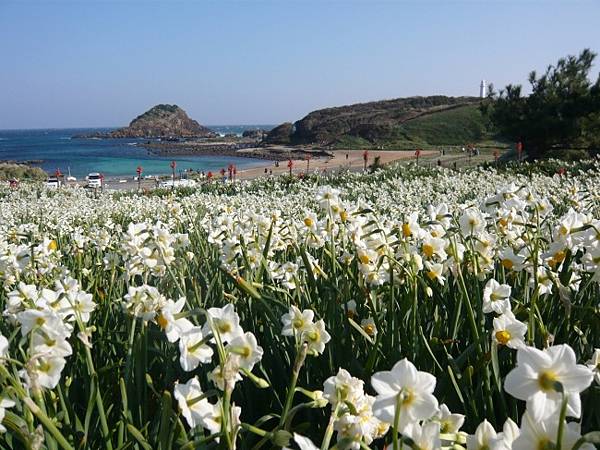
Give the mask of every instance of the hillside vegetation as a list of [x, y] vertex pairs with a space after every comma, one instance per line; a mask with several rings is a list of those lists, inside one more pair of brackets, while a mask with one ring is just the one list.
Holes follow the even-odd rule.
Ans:
[[282, 124], [271, 132], [264, 142], [276, 144], [312, 144], [332, 146], [338, 148], [414, 148], [418, 146], [425, 148], [440, 145], [463, 145], [490, 138], [489, 120], [483, 116], [479, 108], [479, 99], [474, 97], [458, 97], [432, 96], [430, 97], [412, 97], [345, 106], [314, 111], [295, 123]]
[[6, 163], [0, 163], [0, 180], [4, 181], [12, 179], [23, 180], [46, 180], [47, 174], [42, 169], [22, 164]]

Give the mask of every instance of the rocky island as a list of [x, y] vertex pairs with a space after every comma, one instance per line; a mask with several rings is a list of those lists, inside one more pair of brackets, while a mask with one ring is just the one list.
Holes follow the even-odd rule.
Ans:
[[82, 138], [144, 138], [151, 139], [156, 138], [167, 139], [190, 138], [208, 138], [218, 136], [212, 130], [199, 124], [196, 120], [191, 119], [183, 109], [176, 105], [163, 104], [159, 104], [134, 119], [130, 122], [129, 126], [106, 133], [95, 133], [91, 135], [79, 135], [73, 137]]

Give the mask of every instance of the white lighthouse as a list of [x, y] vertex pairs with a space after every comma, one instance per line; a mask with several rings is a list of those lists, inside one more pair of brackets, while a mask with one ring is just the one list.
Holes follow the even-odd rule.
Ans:
[[486, 80], [481, 80], [480, 87], [480, 98], [485, 98], [487, 95], [487, 89]]

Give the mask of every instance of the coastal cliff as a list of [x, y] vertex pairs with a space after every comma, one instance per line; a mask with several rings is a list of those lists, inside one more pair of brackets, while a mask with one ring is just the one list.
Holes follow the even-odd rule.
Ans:
[[376, 146], [378, 147], [427, 144], [458, 144], [480, 139], [486, 132], [485, 120], [478, 108], [480, 99], [475, 97], [428, 96], [430, 97], [412, 97], [364, 103], [323, 109], [314, 111], [294, 123], [285, 123], [271, 130], [263, 142], [270, 144], [290, 144], [294, 145], [311, 144], [334, 146], [341, 146], [346, 148]]

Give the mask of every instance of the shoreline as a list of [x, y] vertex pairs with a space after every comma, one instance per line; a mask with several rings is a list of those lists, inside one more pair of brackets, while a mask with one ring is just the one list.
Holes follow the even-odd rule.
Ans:
[[262, 146], [255, 141], [234, 141], [212, 142], [208, 141], [204, 142], [194, 141], [196, 142], [189, 142], [175, 143], [151, 142], [139, 144], [138, 146], [147, 150], [151, 154], [157, 156], [201, 156], [238, 157], [268, 160], [271, 161], [286, 161], [295, 157], [304, 157], [309, 154], [312, 157], [333, 157], [332, 151], [327, 151], [320, 149], [314, 149], [309, 147], [295, 146], [274, 145]]
[[[312, 173], [319, 172], [323, 174], [334, 173], [345, 170], [360, 171], [364, 169], [363, 150], [331, 150], [331, 156], [314, 157], [309, 160], [296, 158], [292, 160], [292, 174], [297, 176], [307, 172]], [[285, 162], [277, 167], [274, 160], [268, 163], [243, 169], [238, 169], [234, 180], [249, 180], [264, 177], [271, 177], [289, 174], [290, 170]], [[380, 164], [385, 165], [402, 160], [415, 159], [414, 150], [370, 150], [368, 154], [367, 167], [373, 164], [376, 157], [380, 157]], [[134, 180], [130, 177], [116, 177], [105, 180], [105, 189], [128, 190], [137, 190], [139, 181]], [[154, 177], [150, 179], [142, 179], [139, 185], [142, 190], [156, 189], [156, 181]], [[437, 155], [438, 151], [422, 151], [419, 158], [426, 158]], [[215, 171], [211, 182], [223, 182], [219, 172]], [[194, 179], [198, 183], [209, 182], [205, 179], [195, 179], [196, 172], [192, 172], [190, 179]], [[69, 184], [85, 185], [85, 181], [77, 181]], [[169, 181], [171, 177], [163, 174], [163, 180]], [[125, 182], [119, 182], [119, 179], [125, 179]]]

